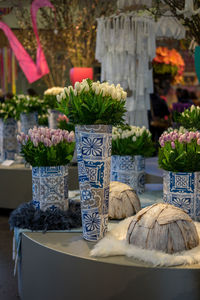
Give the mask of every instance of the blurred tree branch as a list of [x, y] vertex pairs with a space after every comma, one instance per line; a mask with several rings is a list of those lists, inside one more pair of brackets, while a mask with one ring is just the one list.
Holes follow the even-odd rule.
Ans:
[[[116, 10], [116, 1], [114, 0], [109, 1], [105, 0], [52, 0], [51, 3], [56, 7], [56, 23], [52, 10], [48, 8], [41, 8], [38, 28], [41, 43], [50, 68], [50, 74], [43, 77], [48, 87], [55, 86], [65, 86], [70, 67], [91, 67], [95, 61], [96, 29], [96, 19], [102, 15], [108, 15], [112, 13]], [[30, 16], [30, 9], [19, 7], [15, 7], [16, 14], [20, 29], [18, 36], [19, 39], [34, 59], [35, 59], [36, 49], [37, 46], [35, 36], [33, 32]]]
[[[177, 9], [182, 10], [184, 9], [185, 4], [185, 0], [179, 1], [181, 0], [162, 0], [164, 1], [159, 0], [155, 0], [155, 2], [159, 3], [159, 4], [161, 8], [163, 3], [166, 4], [165, 8], [165, 12], [167, 9], [171, 11], [174, 16], [188, 29], [187, 34], [188, 32], [188, 36], [191, 40], [194, 39], [199, 46], [200, 44], [200, 15], [194, 15], [189, 19], [190, 18], [185, 18], [183, 14], [178, 15], [177, 13]], [[200, 0], [194, 0], [194, 8], [196, 9], [200, 7]]]

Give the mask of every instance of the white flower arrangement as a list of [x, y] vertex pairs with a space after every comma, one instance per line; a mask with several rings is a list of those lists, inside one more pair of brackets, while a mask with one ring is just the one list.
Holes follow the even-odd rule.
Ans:
[[187, 132], [189, 130], [186, 129], [182, 126], [180, 126], [179, 129], [174, 129], [171, 127], [169, 127], [165, 132], [164, 130], [163, 134], [167, 134], [173, 131], [173, 132], [183, 134]]
[[52, 109], [56, 109], [57, 107], [57, 97], [56, 99], [57, 95], [58, 95], [64, 91], [64, 88], [60, 87], [54, 87], [47, 89], [44, 93], [44, 97], [45, 103], [47, 107], [47, 108]]
[[129, 126], [129, 128], [124, 130], [123, 131], [121, 127], [113, 127], [112, 132], [112, 139], [115, 140], [119, 138], [119, 139], [123, 139], [131, 137], [133, 141], [136, 141], [137, 137], [138, 137], [142, 136], [145, 131], [150, 138], [151, 134], [150, 132], [145, 126], [141, 127], [133, 126]]
[[54, 87], [47, 89], [44, 93], [44, 95], [52, 95], [56, 96], [63, 92], [64, 90], [64, 88], [60, 87]]
[[185, 128], [191, 130], [200, 130], [200, 107], [198, 106], [193, 105], [189, 108], [184, 110], [181, 114], [176, 117], [177, 119], [176, 121]]
[[[96, 82], [92, 82], [91, 87], [91, 88], [95, 93], [95, 94], [100, 96], [101, 92], [103, 97], [107, 96], [119, 101], [121, 100], [125, 100], [127, 96], [127, 94], [119, 84], [116, 87], [114, 84], [110, 84], [107, 82], [101, 83], [98, 81]], [[86, 78], [81, 82], [76, 82], [74, 86], [74, 88], [71, 86], [65, 87], [63, 92], [59, 95], [57, 95], [57, 99], [59, 102], [63, 99], [70, 95], [70, 91], [72, 91], [76, 97], [78, 95], [83, 91], [88, 93], [90, 89], [90, 87]]]
[[181, 113], [182, 116], [189, 116], [189, 112], [190, 113], [194, 111], [196, 111], [196, 113], [200, 115], [200, 107], [199, 106], [191, 105], [192, 106]]
[[146, 157], [150, 156], [154, 153], [155, 149], [152, 140], [150, 131], [144, 126], [143, 127], [133, 126], [126, 125], [126, 126], [117, 127], [113, 127], [112, 134], [112, 155], [121, 155], [119, 156], [129, 155], [133, 156], [136, 155], [141, 155]]
[[57, 96], [58, 107], [61, 112], [68, 116], [70, 120], [73, 124], [86, 125], [100, 124], [109, 125], [118, 125], [124, 123], [124, 115], [126, 111], [125, 105], [127, 93], [123, 89], [119, 84], [116, 86], [107, 82], [101, 84], [99, 81], [95, 82], [89, 79], [85, 79], [81, 82], [75, 82], [74, 88], [71, 86], [65, 87], [63, 92]]

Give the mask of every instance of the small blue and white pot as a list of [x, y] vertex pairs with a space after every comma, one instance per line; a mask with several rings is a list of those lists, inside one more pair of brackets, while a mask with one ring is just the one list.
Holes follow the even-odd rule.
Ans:
[[118, 181], [126, 184], [130, 186], [138, 193], [143, 193], [145, 189], [145, 161], [144, 157], [139, 155], [135, 156], [131, 156], [127, 155], [127, 156], [112, 155], [111, 160], [111, 181]]
[[49, 128], [53, 129], [57, 129], [58, 127], [58, 122], [57, 120], [60, 114], [60, 112], [56, 110], [51, 109], [49, 110], [48, 111], [48, 120]]
[[49, 208], [53, 210], [57, 208], [63, 210], [67, 210], [69, 205], [68, 200], [68, 166], [67, 166], [37, 167], [32, 167], [32, 202], [35, 206], [35, 207], [44, 211]]
[[188, 214], [189, 214], [192, 219], [196, 221], [200, 221], [200, 172], [176, 172], [178, 173], [168, 171], [164, 171], [163, 180], [163, 198], [164, 202], [171, 204], [184, 210]]
[[91, 241], [96, 241], [104, 237], [105, 233], [107, 232], [108, 220], [109, 189], [110, 179], [111, 148], [112, 146], [112, 125], [85, 125], [81, 126], [77, 125], [75, 130], [76, 134], [76, 143], [78, 167], [80, 192], [83, 234], [84, 239]]
[[27, 113], [29, 114], [23, 113], [20, 114], [21, 130], [23, 132], [26, 134], [28, 134], [29, 129], [33, 128], [34, 126], [38, 126], [38, 113], [36, 112], [32, 112], [34, 113]]
[[15, 159], [15, 155], [18, 151], [18, 144], [16, 136], [17, 136], [17, 123], [14, 119], [10, 118], [9, 118], [5, 121], [2, 119], [0, 119], [0, 161], [3, 161], [7, 159], [9, 160], [13, 160]]

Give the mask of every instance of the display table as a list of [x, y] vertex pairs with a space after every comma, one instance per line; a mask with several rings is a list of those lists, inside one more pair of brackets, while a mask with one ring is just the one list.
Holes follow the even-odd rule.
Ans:
[[[0, 208], [5, 208], [14, 209], [18, 207], [22, 203], [28, 202], [32, 200], [32, 183], [31, 168], [25, 168], [23, 164], [14, 164], [8, 167], [0, 165]], [[155, 157], [146, 159], [146, 183], [162, 183], [162, 170], [158, 169], [157, 157]], [[75, 190], [79, 188], [78, 179], [78, 170], [77, 165], [69, 164], [69, 176], [68, 178], [69, 190]]]
[[159, 300], [200, 300], [200, 265], [193, 265], [188, 268], [187, 266], [172, 268], [155, 268], [130, 258], [122, 256], [95, 259], [89, 256], [89, 253], [95, 244], [82, 239], [81, 233], [22, 233], [21, 257], [19, 285], [22, 300], [80, 300], [84, 299], [91, 300], [127, 300], [131, 299], [140, 300], [146, 299]]
[[[26, 168], [21, 164], [14, 164], [8, 167], [0, 165], [0, 208], [5, 208], [14, 209], [22, 203], [28, 202], [32, 200], [32, 179], [31, 168]], [[69, 190], [78, 189], [78, 171], [77, 166], [71, 165], [69, 167], [69, 179], [68, 177]]]

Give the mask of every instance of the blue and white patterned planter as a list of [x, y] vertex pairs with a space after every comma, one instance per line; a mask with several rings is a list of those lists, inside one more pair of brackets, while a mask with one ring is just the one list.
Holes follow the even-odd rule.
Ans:
[[39, 209], [44, 211], [48, 208], [52, 209], [58, 208], [62, 210], [68, 210], [68, 166], [57, 166], [47, 167], [32, 167], [32, 203]]
[[5, 121], [2, 119], [0, 119], [0, 161], [3, 161], [7, 159], [9, 160], [13, 160], [15, 159], [15, 155], [18, 151], [17, 133], [17, 123], [14, 119], [10, 118]]
[[171, 204], [182, 209], [187, 213], [188, 213], [193, 220], [200, 221], [200, 172], [179, 172], [177, 173], [164, 171], [163, 182], [163, 198], [164, 202]]
[[27, 113], [29, 114], [23, 113], [20, 114], [21, 127], [21, 131], [25, 133], [26, 134], [28, 134], [29, 129], [35, 127], [33, 126], [38, 126], [38, 113], [36, 112], [32, 112], [34, 113]]
[[139, 155], [135, 156], [126, 156], [112, 155], [111, 160], [111, 181], [118, 181], [126, 184], [130, 186], [138, 193], [143, 193], [145, 190], [145, 158]]
[[48, 110], [48, 120], [49, 128], [53, 129], [57, 129], [58, 127], [58, 122], [57, 120], [60, 114], [60, 112], [56, 110], [54, 110], [50, 109], [52, 110]]
[[107, 231], [108, 219], [109, 188], [110, 178], [111, 149], [112, 145], [112, 126], [108, 125], [84, 125], [82, 126], [77, 126], [75, 131], [76, 133], [76, 139], [77, 155], [79, 179], [79, 183], [81, 199], [82, 222], [83, 230], [83, 237], [89, 241], [96, 241], [102, 238]]

